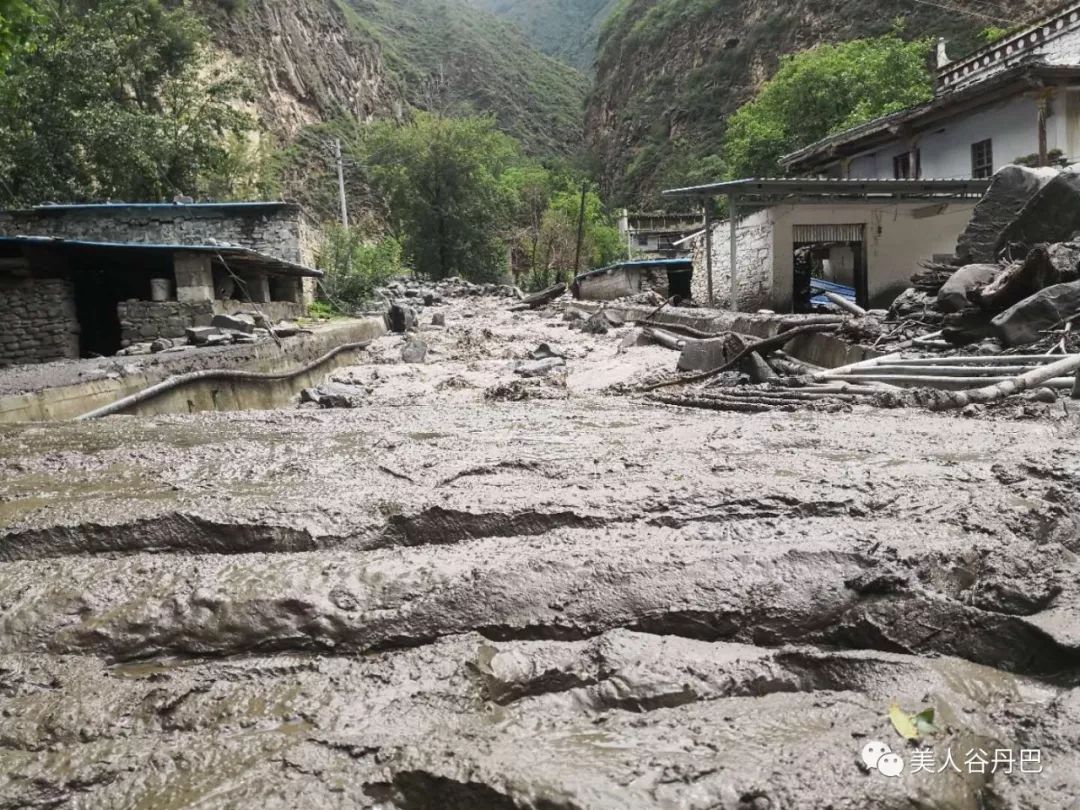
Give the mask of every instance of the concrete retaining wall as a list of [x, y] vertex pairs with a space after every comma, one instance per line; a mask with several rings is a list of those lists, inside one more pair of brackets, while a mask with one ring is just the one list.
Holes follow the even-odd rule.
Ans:
[[[58, 421], [71, 419], [135, 393], [175, 375], [198, 370], [219, 368], [274, 373], [281, 373], [309, 362], [344, 344], [373, 339], [387, 333], [385, 318], [375, 317], [336, 324], [319, 329], [315, 334], [286, 340], [281, 348], [272, 342], [215, 349], [195, 349], [173, 355], [156, 355], [137, 372], [118, 379], [102, 379], [0, 398], [0, 424], [40, 421]], [[314, 374], [285, 383], [263, 386], [204, 383], [194, 385], [139, 407], [135, 412], [139, 415], [148, 415], [218, 410], [266, 409], [284, 405], [303, 388], [310, 385], [336, 368], [356, 361], [355, 353], [344, 353]]]

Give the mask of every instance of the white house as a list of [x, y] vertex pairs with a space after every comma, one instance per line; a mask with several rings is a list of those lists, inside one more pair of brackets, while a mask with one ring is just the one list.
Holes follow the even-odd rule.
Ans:
[[1080, 3], [1074, 3], [956, 61], [948, 61], [943, 42], [940, 48], [935, 96], [931, 101], [838, 133], [783, 157], [782, 164], [789, 173], [840, 178], [987, 178], [1004, 165], [1020, 162], [1042, 166], [1080, 161]]

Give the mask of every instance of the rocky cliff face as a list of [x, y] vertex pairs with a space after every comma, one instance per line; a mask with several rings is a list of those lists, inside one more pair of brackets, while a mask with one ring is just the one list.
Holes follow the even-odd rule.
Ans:
[[254, 105], [268, 129], [288, 139], [303, 127], [347, 112], [363, 120], [377, 116], [402, 114], [401, 92], [395, 79], [385, 65], [380, 44], [335, 0], [247, 0], [243, 7], [228, 14], [216, 5], [206, 11], [220, 49], [238, 62], [255, 87]]
[[935, 5], [906, 0], [627, 0], [606, 26], [601, 38], [597, 81], [587, 109], [587, 136], [607, 194], [614, 200], [630, 204], [656, 202], [656, 193], [664, 187], [715, 179], [726, 119], [774, 72], [782, 56], [821, 43], [887, 33], [900, 18], [908, 36], [943, 36], [950, 40], [950, 54], [955, 57], [975, 46], [977, 33], [990, 26], [1005, 26], [1008, 20], [1020, 22], [1059, 5], [1057, 0], [956, 0]]

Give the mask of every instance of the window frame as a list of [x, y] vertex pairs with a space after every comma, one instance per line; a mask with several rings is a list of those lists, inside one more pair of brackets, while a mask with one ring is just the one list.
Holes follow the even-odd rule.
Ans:
[[973, 179], [981, 179], [993, 177], [994, 171], [993, 144], [991, 137], [971, 144], [971, 175]]

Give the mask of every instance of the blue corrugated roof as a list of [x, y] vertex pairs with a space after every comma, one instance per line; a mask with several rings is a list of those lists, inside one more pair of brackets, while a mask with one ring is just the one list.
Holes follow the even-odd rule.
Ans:
[[[857, 296], [855, 288], [818, 278], [813, 278], [811, 281], [811, 290], [819, 293], [830, 292], [841, 296], [853, 303], [857, 303]], [[823, 295], [818, 294], [811, 299], [811, 303], [817, 305], [826, 306], [832, 303]]]

